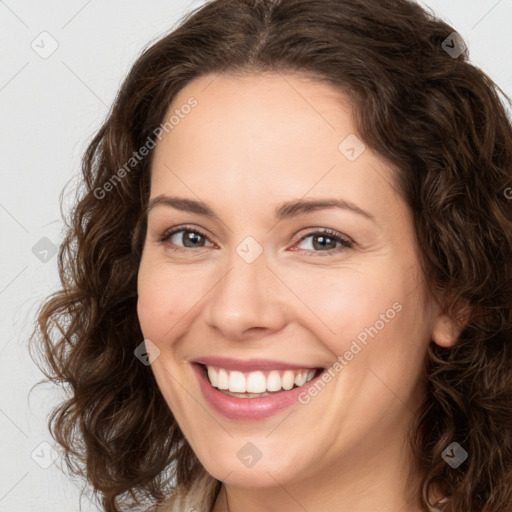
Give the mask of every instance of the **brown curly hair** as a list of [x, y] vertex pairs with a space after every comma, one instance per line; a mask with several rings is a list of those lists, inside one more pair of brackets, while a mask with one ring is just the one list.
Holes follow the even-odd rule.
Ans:
[[[427, 392], [411, 436], [411, 450], [423, 475], [418, 499], [425, 511], [431, 511], [430, 490], [437, 485], [449, 499], [445, 509], [450, 512], [503, 512], [512, 510], [512, 203], [509, 192], [512, 184], [512, 128], [500, 96], [511, 101], [486, 74], [469, 62], [467, 48], [458, 56], [446, 52], [446, 42], [455, 29], [410, 0], [214, 0], [192, 11], [177, 28], [145, 50], [132, 67], [119, 92], [109, 116], [88, 147], [82, 165], [83, 180], [58, 257], [62, 287], [41, 306], [33, 339], [44, 355], [46, 376], [69, 387], [71, 397], [54, 410], [49, 422], [52, 433], [65, 450], [68, 467], [87, 478], [109, 512], [163, 502], [177, 486], [192, 489], [202, 469], [161, 394], [149, 366], [142, 365], [132, 354], [143, 338], [137, 318], [137, 273], [146, 231], [145, 211], [149, 194], [152, 152], [145, 158], [130, 160], [141, 147], [155, 144], [157, 131], [174, 96], [193, 79], [209, 73], [299, 72], [326, 82], [347, 94], [353, 103], [358, 136], [396, 170], [395, 185], [411, 209], [421, 262], [430, 290], [447, 313], [466, 319], [455, 346], [446, 349], [431, 342], [425, 361]], [[443, 451], [454, 439], [470, 454], [467, 460], [455, 470], [442, 459]]]

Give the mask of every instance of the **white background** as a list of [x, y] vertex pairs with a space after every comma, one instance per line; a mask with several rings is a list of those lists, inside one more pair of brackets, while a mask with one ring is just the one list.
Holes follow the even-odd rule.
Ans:
[[[78, 175], [81, 156], [88, 142], [103, 121], [125, 75], [143, 48], [176, 25], [184, 14], [205, 1], [166, 0], [140, 1], [60, 0], [0, 0], [0, 134], [2, 142], [0, 158], [0, 269], [0, 443], [0, 512], [71, 512], [79, 510], [80, 482], [71, 482], [49, 458], [48, 443], [53, 444], [46, 426], [47, 415], [60, 393], [48, 384], [31, 389], [42, 377], [27, 353], [27, 341], [33, 327], [36, 310], [42, 299], [58, 287], [57, 258], [49, 251], [46, 264], [31, 249], [45, 237], [56, 247], [62, 238], [58, 196], [68, 181]], [[485, 71], [507, 94], [512, 95], [512, 0], [429, 0], [423, 2], [455, 27], [469, 44], [471, 60]], [[44, 30], [58, 42], [58, 49], [44, 60], [30, 46]], [[88, 512], [98, 510], [87, 497], [82, 497], [82, 510]], [[46, 470], [36, 463], [50, 464]]]

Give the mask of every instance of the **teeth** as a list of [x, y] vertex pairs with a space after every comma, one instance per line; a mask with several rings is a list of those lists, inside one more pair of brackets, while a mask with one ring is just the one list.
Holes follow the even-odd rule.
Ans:
[[266, 387], [267, 391], [277, 391], [281, 390], [282, 386], [281, 377], [279, 372], [275, 370], [274, 370], [269, 373], [269, 374], [267, 378], [267, 383]]
[[[218, 376], [217, 385], [218, 389], [225, 390], [229, 389], [229, 376], [225, 369], [220, 369], [218, 372]], [[216, 370], [212, 368], [213, 372]], [[211, 386], [214, 386], [213, 382]]]
[[212, 386], [221, 390], [225, 390], [230, 393], [262, 394], [266, 395], [267, 392], [274, 392], [282, 390], [290, 390], [295, 386], [301, 386], [312, 380], [317, 370], [311, 369], [289, 370], [282, 371], [274, 370], [267, 372], [257, 371], [246, 373], [207, 366], [207, 372], [209, 380]]
[[245, 393], [247, 390], [247, 383], [245, 378], [242, 372], [234, 371], [229, 372], [229, 392]]
[[208, 372], [208, 377], [213, 387], [218, 387], [218, 383], [219, 379], [218, 376], [218, 372], [212, 367], [208, 367], [207, 374]]
[[299, 372], [295, 377], [295, 382], [294, 380], [295, 385], [300, 386], [301, 386], [306, 383], [307, 373], [308, 372]]
[[250, 373], [247, 379], [247, 390], [250, 390], [251, 393], [264, 393], [267, 389], [267, 384], [266, 379], [263, 373], [259, 371]]
[[288, 371], [285, 371], [283, 376], [282, 379], [282, 386], [285, 390], [289, 390], [293, 388], [294, 384], [295, 376], [294, 372], [290, 370], [286, 370]]

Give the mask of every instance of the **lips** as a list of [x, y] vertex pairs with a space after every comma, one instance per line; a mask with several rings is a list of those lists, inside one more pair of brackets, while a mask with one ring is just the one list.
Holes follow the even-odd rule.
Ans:
[[264, 359], [238, 360], [230, 358], [211, 356], [195, 359], [193, 362], [208, 366], [212, 366], [222, 368], [228, 370], [235, 370], [245, 372], [275, 370], [285, 370], [316, 369], [317, 367], [306, 364], [307, 365], [295, 364], [281, 361]]
[[204, 397], [211, 407], [218, 413], [231, 419], [242, 420], [259, 420], [273, 415], [297, 402], [299, 394], [304, 391], [318, 379], [324, 368], [313, 367], [306, 365], [267, 360], [238, 360], [215, 357], [206, 357], [196, 360], [192, 365]]

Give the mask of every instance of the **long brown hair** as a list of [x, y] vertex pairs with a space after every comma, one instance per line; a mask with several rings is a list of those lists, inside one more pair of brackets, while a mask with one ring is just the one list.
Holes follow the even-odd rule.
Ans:
[[[461, 43], [453, 37], [454, 28], [409, 0], [214, 0], [190, 13], [175, 30], [145, 50], [132, 67], [119, 92], [109, 116], [88, 147], [82, 165], [83, 181], [58, 255], [62, 287], [41, 306], [33, 339], [43, 353], [48, 377], [69, 387], [71, 397], [54, 411], [49, 422], [52, 433], [64, 449], [70, 469], [83, 475], [103, 499], [104, 510], [111, 512], [164, 501], [176, 486], [191, 489], [203, 470], [164, 401], [150, 368], [134, 357], [134, 350], [143, 340], [136, 313], [138, 268], [146, 230], [144, 212], [149, 194], [151, 155], [131, 160], [143, 145], [153, 147], [166, 110], [177, 93], [193, 79], [208, 73], [299, 72], [329, 83], [349, 96], [355, 108], [355, 120], [360, 138], [395, 169], [396, 187], [411, 209], [423, 269], [432, 293], [449, 315], [456, 315], [462, 302], [469, 317], [453, 348], [443, 348], [431, 342], [426, 357], [427, 392], [411, 436], [411, 450], [423, 475], [418, 499], [425, 511], [432, 510], [427, 500], [432, 486], [438, 486], [449, 499], [446, 510], [454, 512], [503, 512], [512, 510], [512, 153], [512, 128], [501, 99], [510, 101], [486, 74], [469, 62], [467, 50], [447, 51]], [[454, 469], [442, 459], [443, 451], [455, 440], [468, 454], [467, 460]]]

